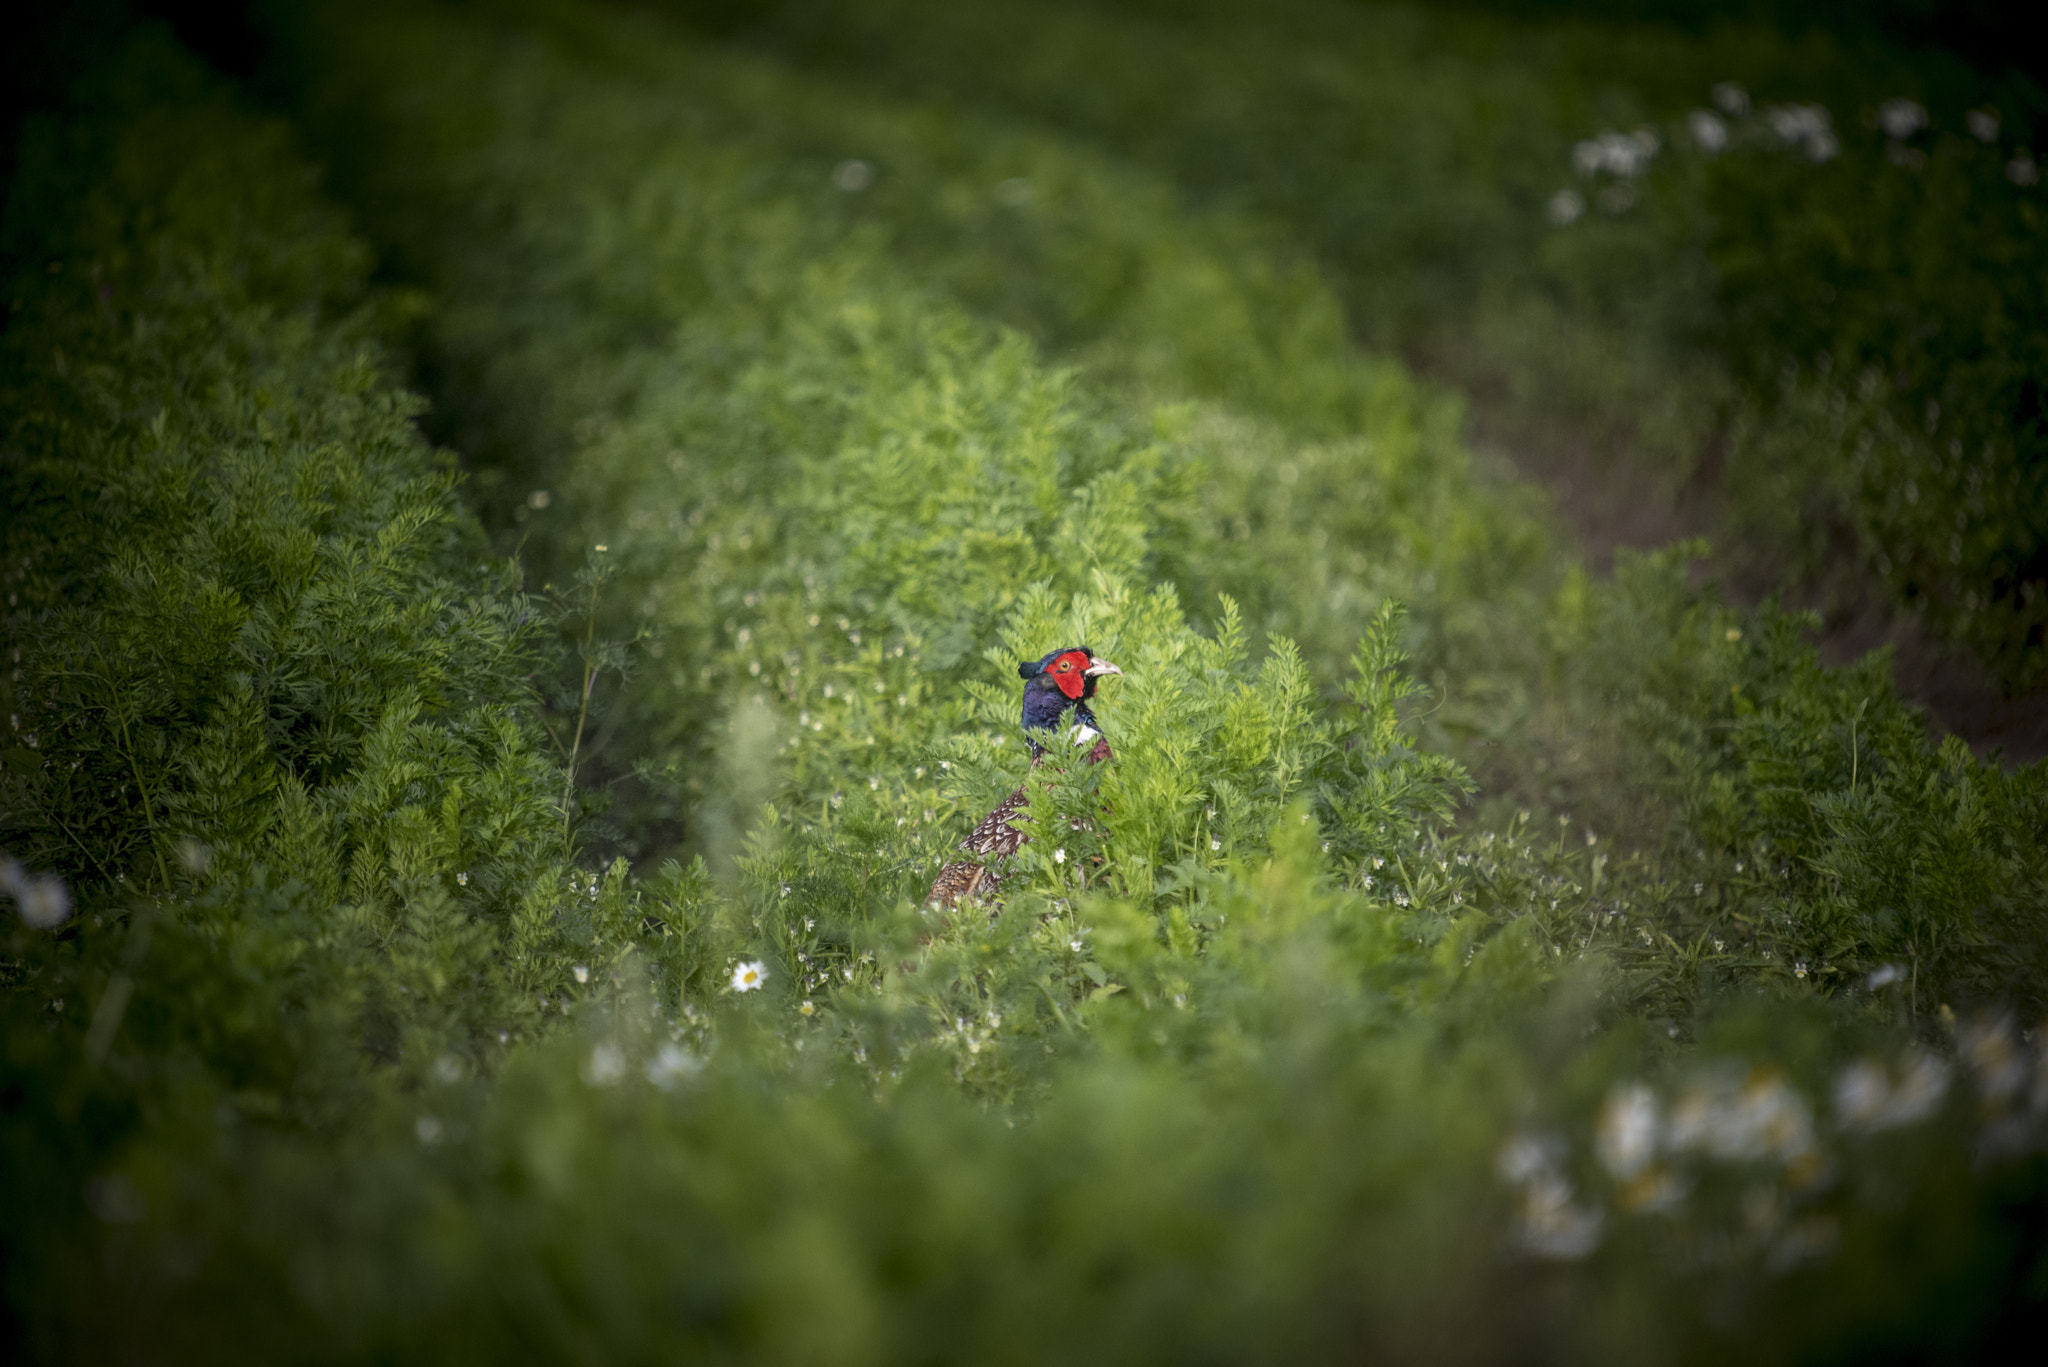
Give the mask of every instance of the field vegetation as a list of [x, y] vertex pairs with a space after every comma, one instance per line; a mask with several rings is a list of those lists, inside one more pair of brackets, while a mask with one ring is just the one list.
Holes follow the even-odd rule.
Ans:
[[2048, 661], [2047, 485], [2041, 472], [2041, 223], [2034, 133], [2047, 109], [2033, 79], [1890, 43], [1868, 21], [1815, 31], [1811, 7], [1783, 7], [1772, 24], [1709, 23], [1684, 3], [1632, 7], [1693, 24], [1613, 23], [1628, 5], [1413, 10], [1288, 1], [1278, 5], [1093, 3], [987, 5], [781, 3], [756, 12], [681, 1], [679, 12], [766, 50], [963, 107], [1019, 111], [1168, 173], [1197, 201], [1277, 218], [1315, 257], [1358, 333], [1485, 397], [1492, 437], [1569, 481], [1597, 533], [1632, 545], [1676, 526], [1722, 537], [1727, 568], [1744, 584], [1791, 589], [1836, 619], [1892, 612], [1910, 633], [1957, 643], [2017, 689], [2039, 689]]
[[[1715, 448], [1721, 523], [1794, 593], [1888, 594], [2019, 688], [2042, 669], [2038, 432], [2014, 421], [2042, 373], [2026, 81], [1986, 87], [1939, 55], [1874, 67], [1820, 39], [1303, 4], [1250, 24], [1226, 8], [802, 6], [770, 12], [513, 4], [278, 7], [260, 14], [261, 78], [238, 89], [155, 24], [113, 25], [61, 106], [23, 121], [5, 215], [4, 452], [0, 998], [0, 1338], [31, 1358], [846, 1361], [1825, 1358], [1967, 1356], [2043, 1315], [2048, 974], [2048, 768], [1979, 757], [1898, 695], [1887, 655], [1823, 666], [1807, 614], [1725, 593], [1690, 540], [1592, 565], [1542, 492], [1472, 444], [1461, 384], [1529, 442], [1587, 441], [1677, 498]], [[1115, 763], [1031, 768], [1016, 726], [1016, 661], [1079, 640], [1123, 665], [1096, 700]], [[979, 815], [1022, 780], [1033, 817], [999, 905], [933, 909], [923, 891]], [[1922, 112], [1904, 133], [1863, 130], [1850, 112], [1880, 78]], [[1404, 145], [1372, 111], [1423, 101], [1443, 141]], [[1948, 123], [2004, 99], [1995, 136]]]

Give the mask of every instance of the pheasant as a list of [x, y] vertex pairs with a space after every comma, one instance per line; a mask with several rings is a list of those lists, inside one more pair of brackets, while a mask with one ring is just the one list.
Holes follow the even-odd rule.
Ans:
[[[1036, 661], [1019, 662], [1018, 673], [1025, 680], [1021, 719], [1034, 768], [1047, 754], [1046, 740], [1059, 732], [1064, 718], [1072, 711], [1072, 744], [1090, 747], [1083, 758], [1090, 764], [1109, 761], [1112, 752], [1089, 705], [1101, 677], [1121, 674], [1119, 667], [1082, 646], [1055, 650]], [[1026, 789], [1021, 785], [982, 820], [958, 847], [980, 858], [948, 864], [939, 872], [926, 901], [946, 907], [999, 889], [999, 876], [994, 866], [1010, 857], [1028, 838], [1011, 820], [1027, 805]]]

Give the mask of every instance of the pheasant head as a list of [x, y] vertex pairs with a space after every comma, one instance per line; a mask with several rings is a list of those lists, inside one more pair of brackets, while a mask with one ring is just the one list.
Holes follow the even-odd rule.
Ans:
[[1085, 646], [1059, 648], [1034, 661], [1019, 662], [1018, 673], [1025, 681], [1022, 706], [1022, 724], [1035, 756], [1043, 750], [1045, 733], [1056, 732], [1070, 721], [1076, 727], [1076, 743], [1085, 743], [1098, 737], [1101, 731], [1089, 704], [1102, 677], [1123, 673], [1115, 664], [1097, 657]]

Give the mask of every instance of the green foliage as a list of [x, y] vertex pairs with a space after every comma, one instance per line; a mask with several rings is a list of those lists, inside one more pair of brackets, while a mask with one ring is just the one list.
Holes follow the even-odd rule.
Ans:
[[[987, 638], [991, 618], [932, 622], [931, 602], [955, 614], [992, 598], [983, 573], [1017, 590], [1050, 573], [1070, 592], [1096, 568], [1172, 579], [1201, 619], [1228, 593], [1256, 632], [1295, 637], [1321, 686], [1334, 687], [1364, 614], [1390, 595], [1412, 605], [1429, 659], [1491, 664], [1498, 625], [1522, 608], [1548, 544], [1523, 495], [1475, 480], [1452, 406], [1345, 347], [1335, 302], [1254, 223], [1186, 219], [1164, 184], [1000, 119], [956, 128], [915, 107], [808, 81], [729, 53], [703, 53], [643, 19], [542, 10], [525, 25], [410, 17], [378, 27], [350, 23], [308, 39], [314, 109], [375, 232], [452, 301], [431, 334], [464, 444], [504, 471], [503, 512], [536, 531], [534, 550], [606, 544], [625, 566], [619, 597], [653, 627], [666, 664], [644, 677], [706, 666], [707, 632], [746, 630], [767, 584], [803, 582], [827, 622], [887, 607], [945, 669]], [[942, 514], [909, 577], [901, 559], [838, 563], [830, 539]], [[645, 726], [699, 727], [701, 704], [659, 705]], [[878, 601], [940, 568], [920, 603]], [[1049, 367], [1047, 354], [1085, 366], [1086, 389]], [[1000, 480], [948, 457], [957, 450], [1004, 466]], [[875, 177], [864, 189], [836, 188], [840, 163]], [[539, 99], [565, 111], [543, 127], [521, 115]], [[900, 475], [931, 482], [915, 502], [894, 491]], [[1116, 524], [1133, 507], [1146, 523], [1141, 543]], [[988, 327], [987, 315], [1030, 334], [1037, 349]], [[857, 568], [887, 590], [826, 580]], [[376, 154], [379, 137], [414, 149], [403, 159]], [[1065, 495], [1116, 471], [1086, 502]]]
[[2034, 916], [2048, 872], [2042, 838], [2048, 771], [2041, 763], [2015, 770], [1973, 758], [1957, 738], [1930, 744], [1921, 715], [1896, 699], [1882, 653], [1840, 671], [1822, 669], [1800, 635], [1805, 620], [1769, 610], [1741, 616], [1686, 589], [1682, 554], [1635, 562], [1620, 573], [1618, 602], [1583, 627], [1593, 635], [1626, 629], [1613, 618], [1633, 614], [1683, 623], [1649, 667], [1653, 679], [1628, 724], [1659, 750], [1663, 784], [1681, 820], [1699, 894], [1725, 938], [1786, 967], [1846, 986], [1888, 964], [1904, 970], [1907, 1012], [1925, 1011], [1940, 1001], [2002, 998], [2038, 1012], [2044, 945]]
[[[454, 496], [454, 471], [413, 429], [420, 404], [391, 385], [384, 356], [395, 304], [367, 292], [368, 255], [316, 194], [284, 128], [249, 115], [164, 40], [141, 34], [97, 73], [92, 117], [32, 125], [7, 228], [15, 311], [5, 338], [7, 706], [11, 724], [0, 828], [10, 859], [70, 885], [76, 916], [58, 933], [14, 921], [0, 953], [6, 1001], [11, 1295], [61, 1294], [66, 1263], [24, 1261], [24, 1251], [66, 1236], [94, 1173], [139, 1142], [138, 1176], [171, 1177], [192, 1125], [278, 1129], [288, 1147], [440, 1068], [470, 1069], [537, 1025], [534, 1003], [569, 983], [571, 961], [640, 934], [637, 922], [553, 905], [567, 857], [555, 782], [531, 715], [532, 613]], [[231, 1172], [234, 1145], [207, 1153]]]
[[[1344, 346], [1333, 297], [1251, 218], [1188, 218], [1162, 183], [1039, 128], [946, 113], [697, 46], [656, 18], [543, 8], [280, 16], [292, 86], [368, 227], [431, 296], [384, 296], [282, 128], [237, 106], [159, 38], [128, 44], [79, 98], [90, 114], [37, 126], [7, 229], [20, 305], [5, 337], [12, 714], [1, 881], [16, 909], [0, 948], [0, 1244], [11, 1333], [42, 1357], [1093, 1359], [1409, 1356], [1661, 1359], [1974, 1350], [2041, 1297], [2026, 1231], [2039, 1226], [2048, 1060], [1999, 1010], [2040, 1007], [2045, 770], [2004, 771], [1929, 741], [1876, 660], [1822, 670], [1785, 613], [1735, 614], [1687, 581], [1684, 546], [1595, 583], [1559, 564], [1523, 496], [1474, 470], [1448, 403]], [[1080, 641], [1124, 667], [1094, 698], [1114, 762], [1029, 761], [1016, 730], [1016, 660]], [[1474, 743], [1577, 727], [1563, 791], [1599, 799], [1575, 816], [1466, 810], [1476, 780], [1437, 743], [1456, 726]], [[926, 906], [928, 881], [981, 810], [1022, 783], [1029, 835], [992, 906]], [[480, 477], [469, 487], [422, 440], [385, 357], [411, 327]], [[526, 599], [459, 498], [470, 489], [543, 571], [545, 600]], [[679, 857], [580, 865], [574, 839]]]
[[[480, 540], [452, 501], [453, 472], [413, 432], [419, 405], [381, 379], [376, 315], [363, 295], [367, 257], [300, 182], [281, 129], [251, 127], [174, 58], [144, 42], [113, 77], [141, 108], [124, 123], [33, 129], [16, 208], [39, 203], [45, 184], [79, 172], [71, 157], [96, 156], [103, 176], [41, 239], [15, 226], [19, 312], [7, 334], [9, 633], [15, 669], [7, 685], [15, 732], [7, 810], [10, 845], [91, 888], [129, 882], [159, 896], [187, 886], [179, 862], [232, 879], [280, 858], [327, 897], [375, 902], [433, 869], [472, 867], [479, 905], [498, 904], [560, 848], [537, 830], [530, 791], [545, 766], [518, 715], [530, 653], [521, 604], [479, 560]], [[212, 157], [182, 158], [172, 148], [211, 143]]]
[[2034, 185], [2012, 183], [2016, 168], [2034, 164], [2022, 148], [1985, 144], [1962, 129], [1956, 112], [1942, 109], [1941, 127], [1901, 140], [1848, 131], [1846, 154], [1824, 169], [1768, 152], [1732, 157], [1706, 175], [1701, 207], [1718, 223], [1754, 225], [1739, 233], [1723, 228], [1709, 246], [1726, 297], [1728, 348], [1762, 410], [1741, 443], [1734, 482], [1744, 516], [1796, 551], [1810, 577], [1821, 578], [1830, 559], [1845, 560], [2023, 686], [2039, 682], [2048, 651], [2048, 503], [2041, 389], [2048, 361], [2040, 349], [2048, 301], [2039, 288], [2043, 214]]
[[1972, 757], [1958, 739], [1930, 742], [1922, 715], [1896, 698], [1882, 653], [1841, 671], [1822, 668], [1803, 636], [1812, 619], [1767, 607], [1743, 613], [1687, 581], [1696, 547], [1681, 545], [1650, 557], [1623, 557], [1611, 586], [1568, 585], [1548, 619], [1557, 669], [1569, 668], [1570, 713], [1602, 719], [1584, 735], [1583, 775], [1609, 785], [1608, 799], [1559, 815], [1554, 839], [1522, 811], [1500, 828], [1445, 843], [1434, 857], [1462, 866], [1467, 897], [1497, 923], [1530, 916], [1556, 951], [1597, 954], [1615, 967], [1609, 1001], [1678, 1030], [1735, 986], [1783, 996], [1818, 991], [1880, 1018], [1906, 1023], [1971, 1003], [2004, 1002], [2031, 1014], [2042, 1010], [2042, 936], [2027, 908], [2038, 905], [2044, 876], [2042, 803], [2048, 777], [2041, 764], [2011, 769]]
[[[1489, 432], [1576, 482], [1578, 500], [1608, 525], [1634, 526], [1643, 500], [1683, 528], [1709, 525], [1690, 505], [1710, 483], [1725, 505], [1715, 518], [1769, 579], [1786, 574], [1848, 609], [1889, 601], [1968, 647], [2015, 689], [2040, 683], [2048, 593], [2041, 560], [2048, 519], [2041, 453], [2041, 207], [2032, 150], [2044, 96], [2034, 79], [1982, 74], [1940, 50], [1902, 48], [1854, 24], [1788, 25], [1722, 12], [1704, 33], [1672, 26], [1668, 9], [1499, 15], [1500, 6], [1415, 9], [1303, 1], [1279, 5], [931, 4], [922, 0], [798, 3], [772, 6], [747, 37], [812, 69], [938, 99], [961, 111], [1021, 112], [1172, 177], [1200, 202], [1247, 205], [1291, 227], [1343, 301], [1354, 329], [1488, 395]], [[1648, 137], [1624, 170], [1576, 157], [1603, 135], [1622, 143]], [[1893, 138], [1878, 123], [1886, 101], [1917, 100], [1922, 125]], [[1795, 122], [1816, 106], [1829, 126], [1821, 166]], [[1711, 107], [1710, 88], [1729, 82], [1737, 119]]]

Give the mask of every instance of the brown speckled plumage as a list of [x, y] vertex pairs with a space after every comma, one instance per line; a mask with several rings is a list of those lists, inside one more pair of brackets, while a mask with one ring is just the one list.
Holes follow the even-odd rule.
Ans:
[[1027, 804], [1026, 790], [1021, 786], [988, 813], [958, 847], [973, 854], [1007, 860], [1026, 841], [1026, 835], [1010, 821]]
[[989, 866], [969, 861], [958, 861], [945, 866], [935, 879], [927, 899], [928, 903], [950, 909], [963, 901], [989, 897], [1000, 890], [999, 875]]

